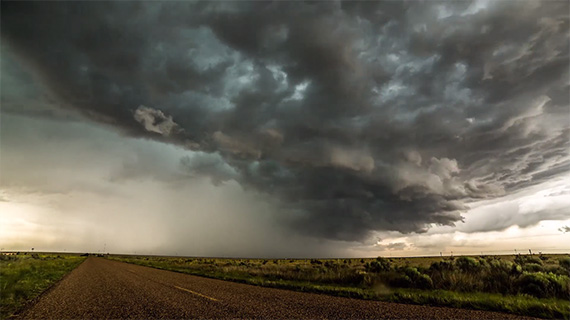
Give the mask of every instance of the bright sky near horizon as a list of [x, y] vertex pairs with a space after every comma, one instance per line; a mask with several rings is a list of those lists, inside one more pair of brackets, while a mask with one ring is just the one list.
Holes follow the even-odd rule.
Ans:
[[5, 250], [69, 251], [243, 257], [356, 257], [529, 252], [570, 252], [570, 49], [569, 3], [565, 1], [478, 1], [466, 2], [296, 2], [1, 2], [0, 246]]

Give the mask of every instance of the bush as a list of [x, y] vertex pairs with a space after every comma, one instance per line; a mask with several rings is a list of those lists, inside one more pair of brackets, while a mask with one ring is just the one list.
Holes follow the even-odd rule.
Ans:
[[419, 289], [433, 289], [433, 282], [429, 275], [425, 274], [420, 274], [418, 278], [414, 281], [414, 286]]
[[570, 272], [570, 257], [566, 257], [559, 260], [559, 266], [565, 269], [569, 272]]
[[523, 265], [531, 263], [538, 264], [542, 265], [542, 261], [540, 258], [532, 256], [526, 255], [520, 255], [520, 254], [515, 257], [515, 263], [520, 264], [518, 265]]
[[430, 266], [429, 270], [433, 272], [435, 271], [439, 272], [448, 271], [453, 271], [455, 268], [454, 264], [452, 262], [448, 261], [440, 261], [438, 262], [433, 262]]
[[471, 257], [467, 257], [463, 256], [456, 259], [455, 264], [459, 270], [463, 271], [464, 272], [476, 272], [480, 271], [481, 267], [481, 266], [478, 261]]
[[512, 263], [508, 261], [500, 260], [494, 260], [489, 262], [489, 265], [486, 269], [482, 277], [483, 291], [490, 292], [494, 292], [504, 294], [514, 293], [516, 291], [513, 287], [513, 282], [517, 280], [522, 273], [522, 269], [521, 266]]
[[388, 280], [389, 285], [396, 287], [406, 288], [429, 289], [433, 289], [433, 281], [429, 275], [420, 273], [417, 268], [409, 267], [398, 268], [397, 273], [390, 273]]
[[543, 271], [543, 269], [542, 265], [534, 263], [528, 263], [524, 265], [522, 269], [527, 272], [539, 272]]
[[415, 279], [420, 276], [420, 272], [416, 269], [418, 268], [410, 267], [405, 267], [398, 270], [406, 275], [412, 279]]
[[379, 257], [377, 259], [365, 265], [367, 271], [376, 273], [388, 271], [392, 268], [391, 267], [390, 262], [386, 259]]
[[409, 288], [413, 287], [413, 283], [412, 279], [408, 276], [404, 274], [395, 273], [391, 273], [386, 280], [387, 280], [388, 284], [393, 287], [404, 288]]
[[530, 256], [528, 256], [526, 260], [526, 264], [537, 264], [541, 265], [543, 264], [542, 260], [538, 257]]
[[528, 294], [540, 298], [557, 298], [566, 299], [570, 298], [570, 281], [568, 277], [557, 275], [550, 273], [537, 272], [535, 273], [527, 273], [523, 274], [517, 283], [518, 288], [520, 293]]
[[539, 274], [525, 274], [520, 280], [518, 284], [520, 292], [528, 294], [537, 297], [546, 297], [547, 293], [549, 282], [543, 275]]
[[10, 255], [0, 254], [0, 261], [4, 261], [15, 260], [17, 259], [16, 256]]
[[543, 268], [543, 272], [550, 273], [558, 274], [561, 275], [565, 275], [567, 274], [566, 270], [558, 266], [554, 265], [548, 265], [544, 267]]

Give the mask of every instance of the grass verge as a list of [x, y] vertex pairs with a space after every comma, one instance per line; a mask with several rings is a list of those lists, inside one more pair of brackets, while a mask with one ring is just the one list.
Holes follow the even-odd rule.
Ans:
[[157, 260], [134, 257], [111, 257], [110, 259], [139, 265], [211, 278], [267, 287], [353, 298], [423, 305], [452, 307], [488, 311], [493, 311], [551, 319], [570, 319], [570, 301], [559, 299], [541, 299], [526, 295], [506, 295], [490, 293], [470, 292], [457, 292], [446, 290], [421, 290], [417, 289], [389, 288], [384, 286], [368, 287], [342, 286], [304, 281], [298, 281], [279, 279], [270, 279], [241, 272], [227, 272], [220, 268], [201, 269], [168, 262], [163, 259]]
[[26, 303], [39, 295], [85, 260], [85, 257], [73, 255], [39, 254], [31, 255], [3, 256], [0, 262], [0, 319], [5, 319], [10, 317], [23, 308]]

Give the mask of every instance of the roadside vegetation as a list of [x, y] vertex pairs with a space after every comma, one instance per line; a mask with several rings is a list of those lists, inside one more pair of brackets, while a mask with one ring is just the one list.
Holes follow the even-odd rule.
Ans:
[[517, 255], [507, 256], [405, 258], [345, 259], [225, 259], [135, 256], [110, 256], [111, 259], [145, 266], [249, 284], [356, 298], [437, 306], [444, 306], [503, 312], [546, 318], [561, 318], [570, 319], [570, 255]]
[[21, 309], [27, 301], [32, 300], [85, 260], [85, 257], [68, 254], [24, 254], [12, 255], [0, 254], [0, 319], [4, 319], [8, 318]]

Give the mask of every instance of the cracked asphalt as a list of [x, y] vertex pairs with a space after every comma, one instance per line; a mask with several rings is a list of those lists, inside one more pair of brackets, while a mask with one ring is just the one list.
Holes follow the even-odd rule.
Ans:
[[60, 282], [38, 299], [36, 303], [19, 315], [20, 319], [164, 319], [227, 318], [298, 319], [501, 319], [525, 319], [523, 317], [500, 313], [449, 308], [411, 305], [352, 299], [254, 286], [205, 278], [129, 264], [95, 257], [90, 257]]

